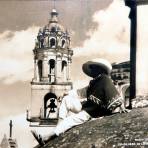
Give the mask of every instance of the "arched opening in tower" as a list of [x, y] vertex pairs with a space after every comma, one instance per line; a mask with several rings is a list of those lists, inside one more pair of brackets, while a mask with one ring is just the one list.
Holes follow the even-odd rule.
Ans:
[[43, 64], [42, 60], [39, 60], [38, 63], [38, 67], [39, 79], [41, 82], [42, 74], [42, 62]]
[[56, 116], [57, 112], [57, 96], [53, 93], [47, 93], [44, 98], [44, 118], [50, 118], [57, 117], [57, 114]]
[[[124, 100], [124, 104], [126, 108], [128, 108], [130, 104], [130, 99], [129, 101], [130, 93], [129, 94], [130, 90], [129, 92], [130, 88], [129, 84], [124, 83], [123, 85], [122, 82], [120, 88], [121, 86], [121, 94]], [[120, 83], [119, 82], [119, 84], [120, 84]]]
[[49, 82], [54, 82], [55, 80], [55, 60], [54, 59], [50, 59], [49, 62]]
[[55, 38], [51, 38], [50, 41], [50, 46], [51, 48], [55, 48], [56, 44], [56, 42]]
[[52, 27], [51, 30], [51, 32], [56, 32], [56, 27]]
[[64, 61], [62, 61], [62, 67], [61, 72], [62, 70], [62, 75], [63, 81], [66, 81], [67, 79], [67, 63], [64, 59]]
[[125, 107], [129, 107], [130, 103], [129, 105], [130, 102], [129, 101], [130, 94], [129, 96], [129, 86], [125, 91], [124, 95], [125, 103]]
[[62, 40], [62, 48], [66, 47], [65, 46], [65, 40]]

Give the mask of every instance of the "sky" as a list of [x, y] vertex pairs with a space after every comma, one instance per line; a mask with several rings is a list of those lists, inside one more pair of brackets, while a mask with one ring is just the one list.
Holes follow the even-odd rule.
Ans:
[[[15, 136], [19, 141], [19, 145], [24, 139], [19, 138], [19, 132], [30, 136], [26, 136], [26, 141], [19, 147], [26, 148], [31, 147], [32, 141], [31, 135], [28, 134], [29, 132], [28, 124], [25, 119], [25, 113], [27, 108], [28, 110], [30, 103], [30, 94], [31, 90], [30, 86], [30, 82], [33, 77], [33, 50], [35, 43], [35, 39], [39, 29], [48, 23], [49, 15], [53, 7], [53, 1], [42, 1], [36, 0], [32, 1], [12, 0], [0, 1], [0, 52], [1, 50], [0, 59], [0, 127], [5, 127], [0, 129], [0, 142], [7, 128], [10, 119], [14, 119], [14, 126], [18, 127], [20, 128], [14, 130]], [[85, 61], [95, 58], [105, 58], [112, 62], [120, 62], [129, 60], [130, 22], [128, 17], [129, 13], [129, 8], [125, 6], [123, 0], [73, 0], [56, 0], [56, 8], [59, 13], [59, 21], [70, 33], [72, 43], [71, 47], [74, 52], [74, 55], [72, 60], [71, 75], [72, 80], [74, 83], [74, 87], [78, 88], [88, 84], [89, 78], [82, 73], [81, 66]], [[145, 7], [140, 6], [138, 9], [138, 57], [138, 85], [140, 92], [147, 93], [148, 89], [146, 85], [148, 81], [146, 78], [148, 71], [148, 66], [142, 63], [147, 63], [147, 49], [146, 51], [148, 34], [146, 35], [148, 22], [144, 17], [147, 10]], [[25, 145], [26, 142], [29, 145]]]

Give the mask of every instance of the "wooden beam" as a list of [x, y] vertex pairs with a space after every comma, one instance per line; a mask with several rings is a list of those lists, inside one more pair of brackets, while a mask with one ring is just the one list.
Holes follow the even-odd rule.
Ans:
[[129, 17], [131, 21], [130, 39], [130, 106], [128, 107], [132, 108], [132, 98], [133, 100], [136, 96], [136, 58], [137, 42], [137, 7], [136, 0], [125, 0], [125, 5], [131, 8], [130, 12]]

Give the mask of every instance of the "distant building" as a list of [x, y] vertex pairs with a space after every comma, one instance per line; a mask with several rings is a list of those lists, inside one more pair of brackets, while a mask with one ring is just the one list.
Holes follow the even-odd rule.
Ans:
[[9, 126], [10, 124], [10, 135], [8, 139], [5, 133], [4, 136], [1, 142], [0, 147], [1, 148], [18, 148], [17, 142], [15, 138], [14, 140], [12, 137], [12, 121], [11, 119]]
[[72, 89], [72, 83], [70, 79], [70, 68], [72, 60], [73, 51], [70, 48], [70, 38], [69, 34], [67, 30], [65, 30], [63, 26], [59, 24], [57, 11], [54, 8], [51, 13], [51, 16], [49, 20], [49, 23], [39, 30], [34, 50], [33, 49], [34, 57], [34, 76], [31, 82], [31, 105], [30, 109], [27, 113], [27, 119], [31, 124], [32, 125], [45, 125], [56, 124], [58, 117], [58, 111], [62, 97], [65, 93]]
[[130, 62], [128, 61], [120, 63], [113, 63], [112, 66], [113, 67], [111, 75], [112, 79], [119, 84], [122, 84], [129, 83], [130, 77]]

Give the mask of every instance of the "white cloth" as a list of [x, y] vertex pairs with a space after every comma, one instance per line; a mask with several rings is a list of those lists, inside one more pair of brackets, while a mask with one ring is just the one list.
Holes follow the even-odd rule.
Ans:
[[69, 112], [77, 113], [81, 111], [82, 107], [79, 97], [77, 94], [78, 93], [74, 90], [73, 90], [69, 92], [69, 94], [62, 99], [62, 102], [60, 106], [59, 113], [59, 118], [65, 119], [69, 114]]
[[88, 121], [88, 119], [89, 121], [91, 117], [90, 116], [87, 112], [82, 110], [83, 111], [78, 112], [80, 113], [73, 114], [67, 117], [60, 122], [56, 127], [54, 131], [57, 136], [58, 136], [62, 133], [63, 133], [69, 129], [77, 125], [79, 125], [84, 123]]
[[79, 98], [77, 91], [75, 90], [73, 90], [69, 92], [69, 95], [65, 96], [62, 101], [59, 111], [59, 118], [64, 119], [56, 126], [54, 131], [56, 135], [58, 135], [65, 132], [67, 130], [73, 127], [74, 126], [81, 124], [89, 120], [90, 120], [91, 117], [87, 112], [82, 110], [82, 106], [80, 100], [80, 96]]

